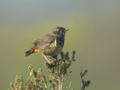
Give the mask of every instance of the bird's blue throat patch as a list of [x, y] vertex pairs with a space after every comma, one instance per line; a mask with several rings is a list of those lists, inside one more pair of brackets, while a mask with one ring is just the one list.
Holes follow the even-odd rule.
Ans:
[[62, 42], [64, 42], [65, 33], [64, 31], [58, 39]]

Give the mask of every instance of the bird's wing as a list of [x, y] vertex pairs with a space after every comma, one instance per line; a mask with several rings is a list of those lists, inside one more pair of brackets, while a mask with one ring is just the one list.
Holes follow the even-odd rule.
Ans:
[[50, 43], [54, 42], [55, 38], [55, 36], [48, 34], [47, 34], [43, 36], [38, 38], [33, 42], [35, 46], [36, 45], [42, 46], [48, 43]]

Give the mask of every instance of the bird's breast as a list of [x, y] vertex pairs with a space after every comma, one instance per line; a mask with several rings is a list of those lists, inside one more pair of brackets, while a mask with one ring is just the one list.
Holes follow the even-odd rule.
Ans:
[[49, 43], [46, 44], [41, 47], [40, 47], [45, 55], [54, 56], [58, 55], [61, 51], [63, 46], [63, 42], [62, 44], [59, 40], [55, 39], [53, 42]]

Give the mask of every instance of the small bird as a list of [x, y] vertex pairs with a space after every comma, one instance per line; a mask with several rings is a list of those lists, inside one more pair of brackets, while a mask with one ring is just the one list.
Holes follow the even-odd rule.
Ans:
[[[35, 45], [29, 50], [25, 52], [25, 55], [28, 56], [34, 53], [39, 53], [43, 55], [41, 56], [45, 56], [44, 57], [47, 62], [47, 63], [51, 64], [53, 63], [53, 59], [56, 59], [59, 53], [61, 52], [64, 45], [66, 31], [68, 31], [68, 30], [62, 27], [56, 27], [54, 30], [42, 36], [41, 36], [35, 40], [33, 44]], [[52, 58], [52, 60], [48, 58], [48, 57]]]

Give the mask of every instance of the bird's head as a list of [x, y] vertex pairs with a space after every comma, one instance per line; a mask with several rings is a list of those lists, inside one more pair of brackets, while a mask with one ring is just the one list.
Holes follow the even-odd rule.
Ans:
[[56, 27], [53, 31], [54, 34], [58, 35], [62, 36], [60, 35], [65, 36], [66, 31], [68, 31], [68, 30], [62, 27]]

